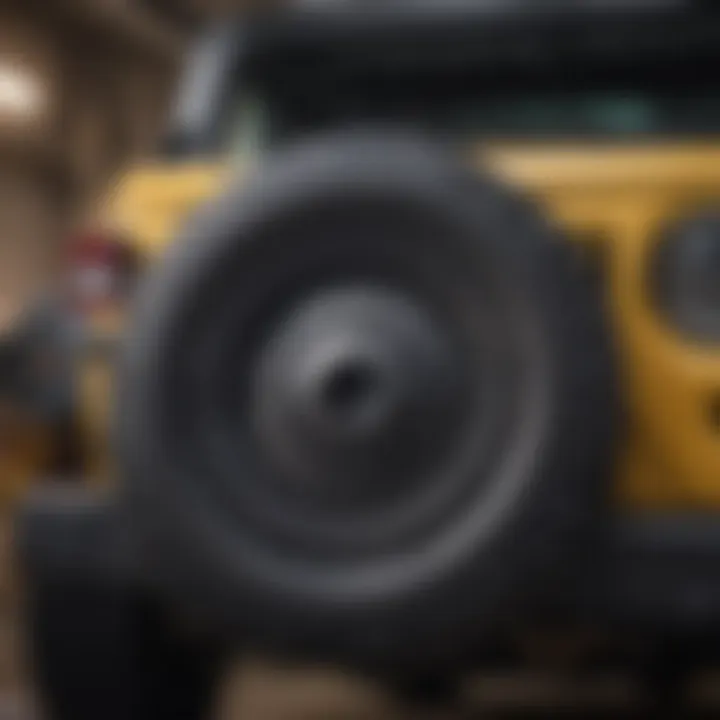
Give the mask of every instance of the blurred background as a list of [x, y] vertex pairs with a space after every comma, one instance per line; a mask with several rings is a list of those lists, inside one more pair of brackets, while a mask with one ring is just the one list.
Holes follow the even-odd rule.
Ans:
[[3, 324], [9, 324], [18, 311], [55, 273], [63, 245], [57, 241], [93, 207], [93, 201], [107, 188], [109, 178], [123, 166], [149, 150], [162, 125], [174, 79], [185, 45], [196, 27], [212, 12], [211, 4], [189, 1], [55, 0], [51, 2], [3, 2], [0, 72], [0, 140], [3, 158], [0, 221], [2, 229], [2, 311]]
[[[80, 470], [70, 386], [71, 366], [57, 355], [64, 343], [53, 336], [57, 323], [27, 320], [68, 275], [68, 259], [82, 234], [96, 227], [96, 210], [118, 172], [150, 151], [163, 126], [183, 54], [196, 29], [215, 14], [234, 9], [233, 5], [201, 0], [1, 0], [0, 5], [0, 367], [0, 493], [2, 505], [2, 555], [0, 562], [0, 718], [30, 718], [33, 693], [28, 685], [19, 632], [22, 623], [17, 613], [22, 610], [9, 553], [12, 508], [31, 478]], [[38, 399], [38, 373], [52, 376]], [[50, 313], [65, 312], [50, 303]]]

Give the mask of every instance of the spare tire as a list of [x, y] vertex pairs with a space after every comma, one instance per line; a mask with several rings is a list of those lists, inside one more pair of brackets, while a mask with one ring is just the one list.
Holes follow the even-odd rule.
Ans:
[[614, 415], [611, 359], [595, 288], [584, 281], [567, 245], [523, 198], [466, 169], [432, 141], [392, 133], [336, 134], [276, 153], [249, 184], [232, 188], [194, 217], [162, 266], [148, 279], [130, 330], [119, 393], [121, 463], [150, 581], [176, 606], [191, 612], [217, 634], [255, 649], [376, 668], [456, 667], [493, 631], [514, 618], [581, 557], [605, 504]]

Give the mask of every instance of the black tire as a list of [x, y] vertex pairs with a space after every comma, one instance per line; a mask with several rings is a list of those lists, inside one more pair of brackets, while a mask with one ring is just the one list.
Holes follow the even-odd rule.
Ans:
[[[378, 669], [459, 667], [486, 637], [517, 617], [582, 558], [603, 511], [612, 450], [614, 403], [611, 358], [599, 303], [568, 248], [529, 203], [492, 181], [466, 170], [432, 142], [393, 133], [332, 135], [277, 154], [248, 186], [232, 188], [194, 218], [142, 294], [128, 342], [120, 388], [120, 454], [131, 505], [145, 550], [149, 577], [170, 601], [192, 612], [221, 637], [261, 650]], [[278, 410], [277, 386], [293, 388], [295, 365], [283, 366], [271, 348], [297, 331], [313, 347], [312, 334], [337, 320], [340, 327], [371, 327], [392, 337], [393, 359], [414, 356], [402, 373], [422, 378], [401, 403], [411, 404], [412, 431], [392, 414], [393, 445], [375, 439], [342, 445], [334, 427], [307, 437], [276, 423], [268, 436], [258, 415], [291, 417]], [[404, 292], [438, 323], [424, 335], [405, 329], [423, 325], [394, 299], [375, 297], [371, 301], [323, 296], [312, 306], [319, 290], [376, 285]], [[302, 460], [282, 466], [280, 442], [302, 439], [292, 446]], [[274, 390], [263, 390], [266, 367], [273, 367]], [[306, 361], [306, 350], [298, 350], [296, 365]], [[282, 337], [280, 317], [292, 328]]]

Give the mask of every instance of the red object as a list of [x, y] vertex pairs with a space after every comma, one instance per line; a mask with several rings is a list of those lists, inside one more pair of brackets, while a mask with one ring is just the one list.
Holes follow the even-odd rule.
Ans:
[[68, 266], [69, 292], [71, 303], [83, 313], [90, 313], [123, 303], [130, 292], [138, 269], [138, 260], [134, 249], [124, 238], [111, 233], [100, 231], [89, 231], [80, 235], [71, 243]]

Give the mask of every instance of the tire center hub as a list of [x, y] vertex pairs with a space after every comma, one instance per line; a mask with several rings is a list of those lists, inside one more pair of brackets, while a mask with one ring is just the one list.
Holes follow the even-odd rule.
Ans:
[[449, 338], [426, 310], [402, 293], [378, 287], [361, 286], [323, 291], [293, 309], [266, 342], [260, 354], [254, 386], [256, 430], [259, 443], [286, 483], [301, 492], [322, 498], [378, 500], [414, 480], [438, 460], [463, 400], [458, 362]]

